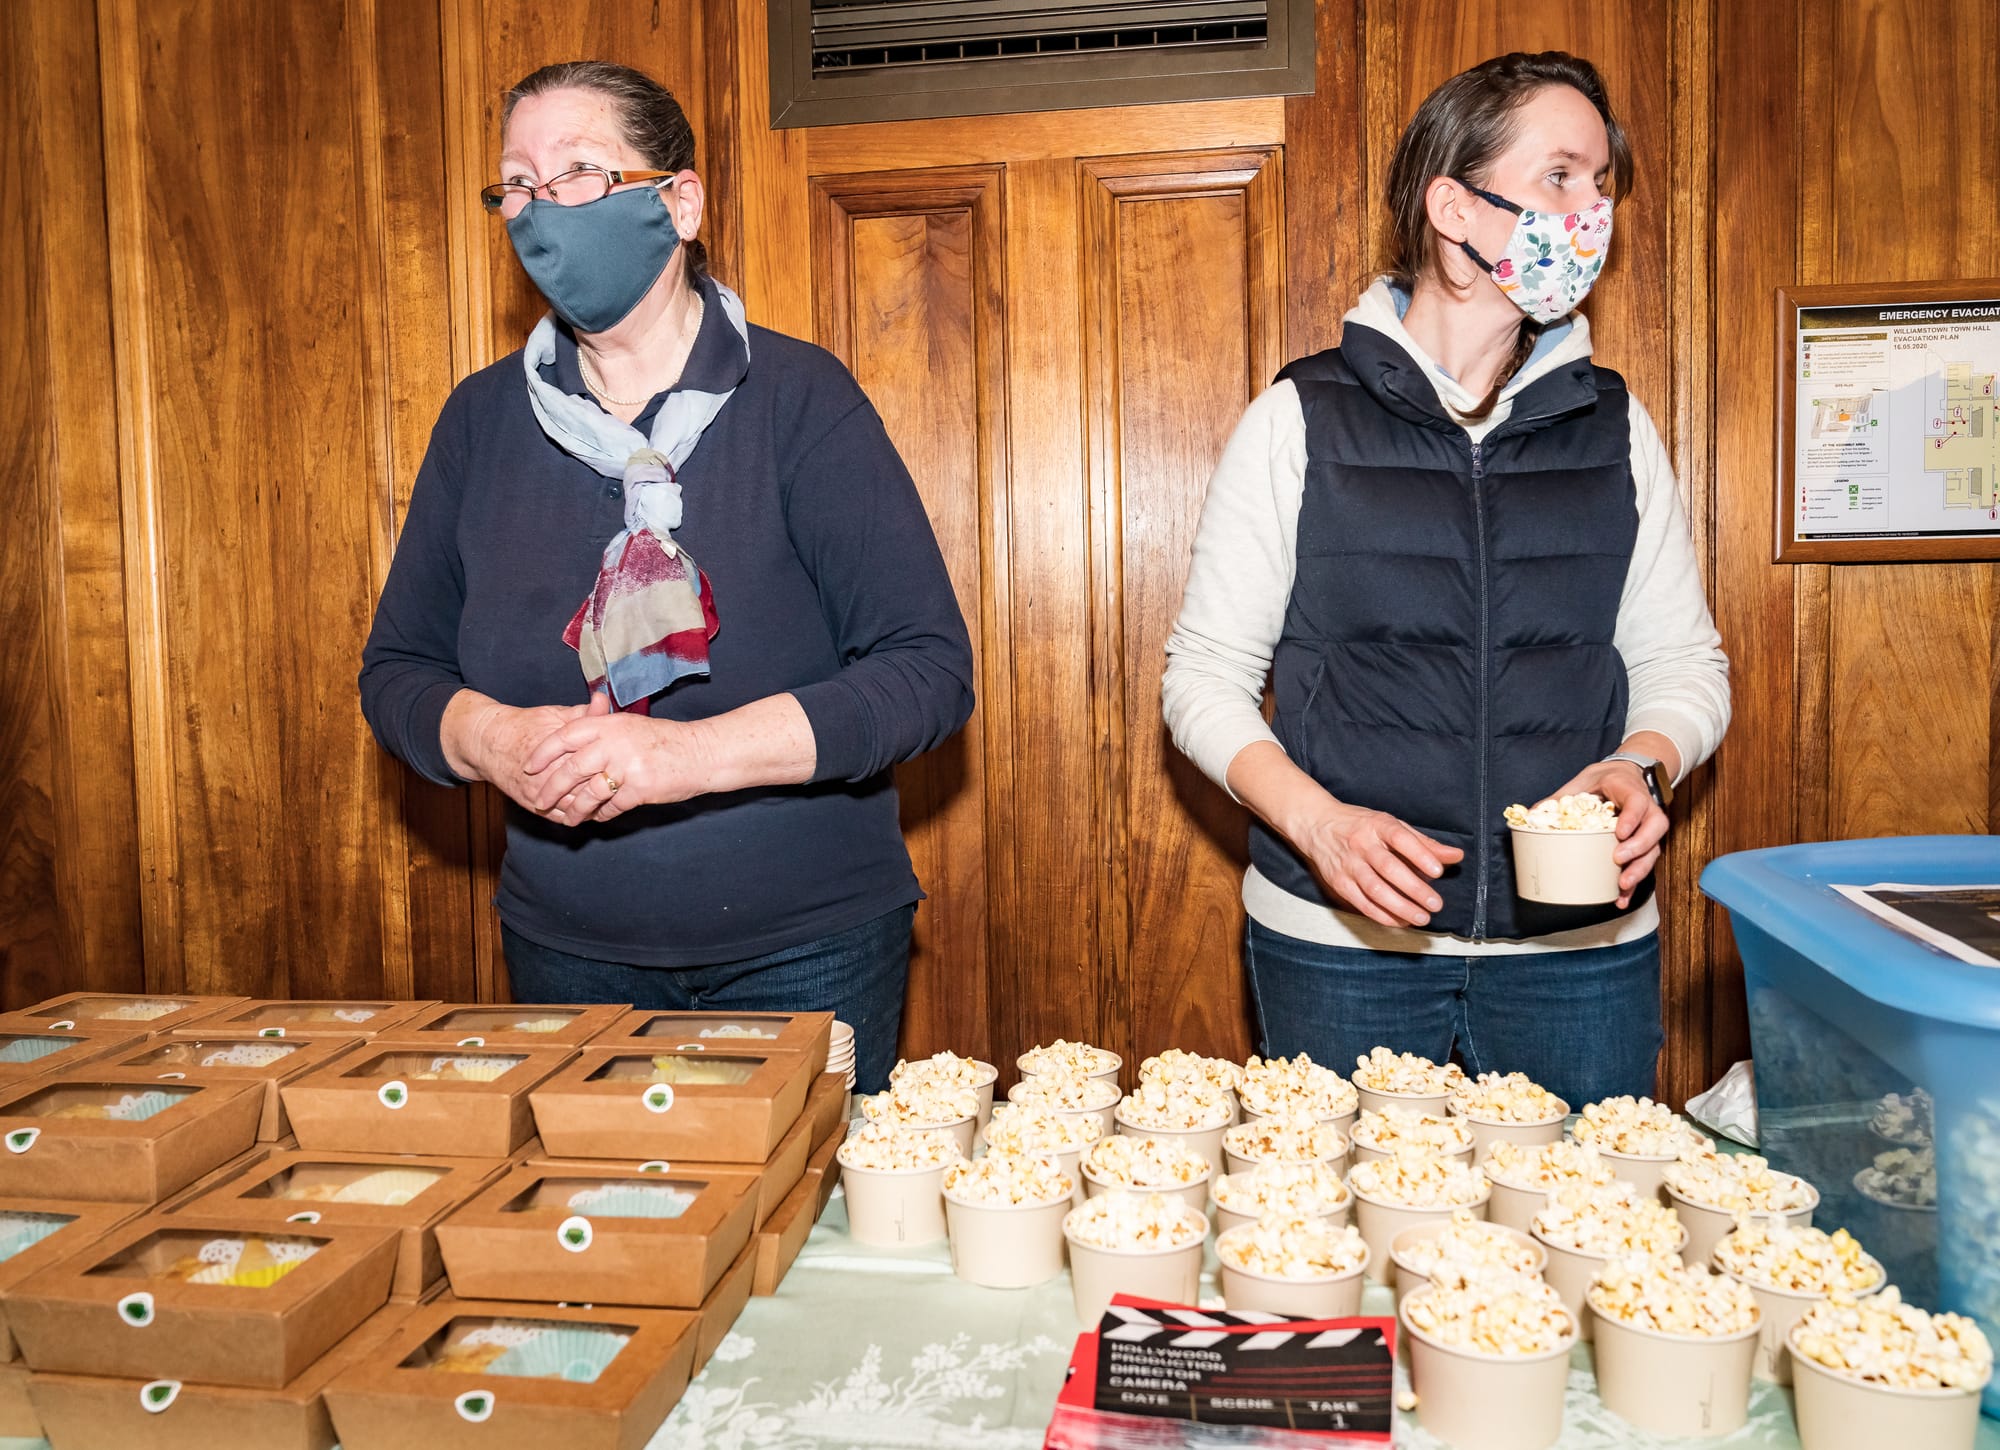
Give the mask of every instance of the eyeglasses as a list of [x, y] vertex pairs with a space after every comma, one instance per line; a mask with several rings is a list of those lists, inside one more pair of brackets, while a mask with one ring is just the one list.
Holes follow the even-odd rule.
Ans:
[[511, 219], [519, 214], [530, 200], [541, 194], [559, 205], [572, 206], [596, 201], [607, 195], [613, 186], [629, 183], [667, 180], [679, 173], [656, 171], [619, 171], [584, 163], [543, 183], [505, 182], [490, 184], [480, 191], [482, 203], [489, 212]]

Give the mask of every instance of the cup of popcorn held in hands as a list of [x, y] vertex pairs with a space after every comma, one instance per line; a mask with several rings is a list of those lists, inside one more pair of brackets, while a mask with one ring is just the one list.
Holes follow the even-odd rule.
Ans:
[[1615, 861], [1617, 808], [1599, 796], [1579, 794], [1546, 800], [1531, 807], [1511, 804], [1503, 814], [1512, 838], [1517, 894], [1527, 900], [1558, 905], [1599, 905], [1615, 902], [1619, 895], [1618, 880], [1622, 867]]

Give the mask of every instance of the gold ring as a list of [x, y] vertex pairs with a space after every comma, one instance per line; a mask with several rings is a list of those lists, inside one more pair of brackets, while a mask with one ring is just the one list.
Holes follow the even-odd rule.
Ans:
[[615, 778], [608, 772], [600, 772], [609, 794], [615, 794], [621, 787], [622, 782]]

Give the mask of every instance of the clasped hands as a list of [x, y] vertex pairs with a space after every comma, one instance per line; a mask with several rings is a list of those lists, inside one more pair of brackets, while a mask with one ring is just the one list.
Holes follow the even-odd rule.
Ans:
[[456, 721], [446, 719], [447, 754], [457, 771], [490, 782], [528, 811], [567, 827], [612, 820], [636, 806], [677, 802], [704, 792], [706, 778], [706, 732], [701, 726], [615, 711], [605, 693], [597, 692], [588, 705], [515, 708], [479, 696]]

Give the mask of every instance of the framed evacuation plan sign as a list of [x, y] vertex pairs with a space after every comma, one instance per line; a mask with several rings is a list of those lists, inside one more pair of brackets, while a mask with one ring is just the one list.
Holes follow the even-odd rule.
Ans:
[[1797, 287], [1778, 291], [1776, 562], [2000, 560], [2000, 279], [1974, 282]]

